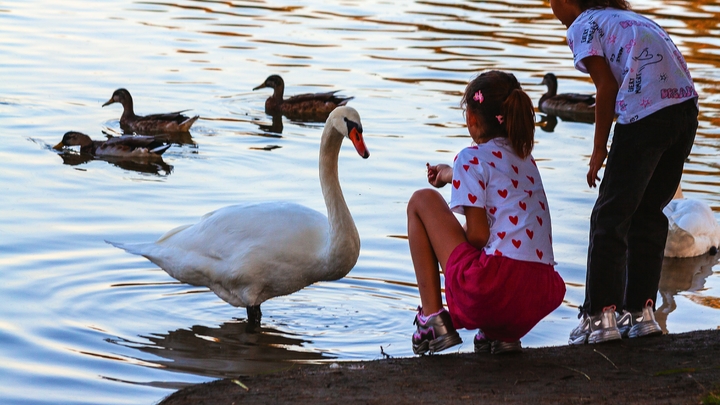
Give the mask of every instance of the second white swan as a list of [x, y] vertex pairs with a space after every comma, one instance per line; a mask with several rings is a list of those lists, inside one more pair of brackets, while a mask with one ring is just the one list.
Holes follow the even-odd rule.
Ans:
[[693, 257], [709, 253], [715, 255], [720, 244], [720, 227], [710, 207], [704, 201], [683, 197], [681, 186], [678, 186], [675, 196], [663, 211], [668, 218], [668, 233], [665, 247], [664, 256], [669, 257]]

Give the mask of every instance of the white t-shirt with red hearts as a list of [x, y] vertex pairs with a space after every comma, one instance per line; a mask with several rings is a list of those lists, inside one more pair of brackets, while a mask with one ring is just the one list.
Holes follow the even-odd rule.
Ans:
[[529, 261], [555, 265], [552, 247], [552, 234], [549, 208], [538, 168], [532, 156], [522, 159], [515, 153], [506, 138], [494, 138], [486, 143], [466, 148], [459, 152], [454, 161], [452, 188], [450, 207], [453, 212], [464, 214], [464, 206], [485, 208], [490, 230], [489, 240], [484, 248], [485, 254], [503, 256], [524, 261]]

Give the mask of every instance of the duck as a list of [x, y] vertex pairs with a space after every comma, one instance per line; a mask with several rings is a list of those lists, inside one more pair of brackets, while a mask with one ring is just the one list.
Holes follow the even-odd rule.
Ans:
[[678, 186], [675, 195], [668, 205], [662, 210], [668, 219], [668, 233], [664, 253], [665, 257], [687, 258], [707, 254], [716, 255], [720, 244], [720, 227], [710, 207], [701, 200], [684, 197], [681, 186]]
[[557, 78], [554, 73], [547, 73], [540, 84], [547, 85], [547, 92], [541, 96], [538, 105], [539, 110], [545, 114], [559, 117], [567, 121], [573, 121], [589, 123], [593, 123], [595, 119], [595, 95], [572, 93], [567, 93], [557, 94], [558, 85]]
[[247, 308], [248, 326], [260, 326], [262, 313], [259, 306], [268, 299], [293, 293], [316, 282], [337, 280], [347, 275], [355, 265], [360, 253], [360, 238], [354, 221], [345, 201], [338, 177], [338, 155], [344, 138], [349, 138], [359, 155], [365, 159], [370, 156], [363, 139], [363, 132], [359, 114], [352, 107], [339, 107], [330, 114], [322, 132], [319, 151], [319, 179], [328, 215], [298, 204], [283, 201], [239, 204], [224, 207], [203, 216], [197, 223], [178, 227], [169, 231], [152, 243], [128, 243], [106, 242], [129, 253], [143, 256], [183, 283], [206, 287], [231, 306]]
[[101, 106], [104, 107], [116, 103], [120, 103], [123, 107], [123, 112], [120, 119], [120, 125], [123, 131], [144, 135], [150, 135], [168, 133], [188, 132], [193, 124], [200, 116], [188, 117], [182, 114], [186, 110], [168, 113], [139, 116], [134, 113], [133, 100], [130, 92], [122, 87], [114, 91], [110, 99]]
[[63, 136], [62, 140], [52, 148], [56, 150], [61, 150], [68, 146], [80, 146], [80, 153], [101, 157], [121, 157], [144, 158], [160, 157], [171, 145], [167, 143], [165, 138], [161, 136], [137, 136], [127, 135], [116, 137], [111, 137], [106, 140], [92, 140], [91, 137], [83, 133], [75, 131], [68, 131]]
[[345, 106], [353, 97], [341, 97], [334, 95], [340, 90], [321, 93], [309, 93], [297, 95], [284, 99], [284, 81], [281, 76], [275, 74], [267, 77], [265, 81], [252, 89], [273, 88], [273, 94], [265, 101], [265, 112], [269, 115], [274, 115], [281, 114], [291, 119], [315, 121], [323, 121], [327, 118], [331, 111], [340, 106]]

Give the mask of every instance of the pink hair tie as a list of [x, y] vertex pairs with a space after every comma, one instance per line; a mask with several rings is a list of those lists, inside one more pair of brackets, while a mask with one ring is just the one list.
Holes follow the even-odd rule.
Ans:
[[474, 94], [473, 99], [479, 103], [481, 103], [484, 101], [484, 97], [481, 91], [479, 90]]
[[502, 115], [497, 115], [496, 117], [500, 125], [501, 124], [504, 122], [504, 119]]

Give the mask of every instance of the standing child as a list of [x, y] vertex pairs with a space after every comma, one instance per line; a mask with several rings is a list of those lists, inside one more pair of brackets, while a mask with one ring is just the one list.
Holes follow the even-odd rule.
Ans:
[[[452, 183], [451, 201], [449, 207], [440, 193], [432, 189], [415, 191], [408, 204], [408, 230], [409, 244], [422, 304], [415, 318], [417, 329], [412, 338], [413, 349], [416, 354], [435, 353], [462, 342], [455, 328], [481, 329], [474, 338], [475, 351], [498, 353], [521, 351], [520, 338], [561, 303], [565, 292], [564, 282], [554, 268], [550, 216], [541, 178], [531, 153], [534, 140], [534, 112], [532, 102], [513, 75], [498, 71], [489, 71], [478, 76], [468, 84], [462, 99], [468, 131], [476, 145], [463, 149], [455, 158], [454, 167], [442, 164], [428, 167], [428, 182], [437, 188]], [[443, 309], [438, 262], [445, 274], [445, 291], [449, 312]], [[458, 222], [452, 211], [466, 216], [465, 228]]]
[[[663, 333], [654, 318], [654, 304], [657, 294], [668, 224], [662, 210], [672, 198], [680, 181], [684, 162], [691, 150], [697, 127], [697, 96], [686, 62], [666, 32], [651, 20], [632, 11], [625, 0], [550, 0], [553, 13], [567, 28], [567, 41], [573, 53], [575, 67], [582, 72], [589, 73], [597, 89], [594, 145], [587, 175], [588, 186], [594, 187], [604, 160], [608, 159], [598, 197], [591, 216], [585, 300], [580, 308], [581, 324], [572, 331], [569, 340], [569, 344], [597, 343], [620, 339], [655, 335]], [[606, 147], [615, 114], [617, 121], [609, 154]], [[625, 310], [618, 315], [615, 310]]]

